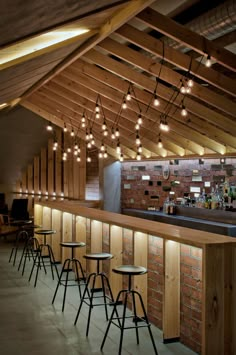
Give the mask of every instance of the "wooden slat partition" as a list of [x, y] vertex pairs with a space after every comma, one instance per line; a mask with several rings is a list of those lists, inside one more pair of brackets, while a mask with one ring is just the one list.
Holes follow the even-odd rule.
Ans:
[[[44, 216], [49, 217], [44, 212], [45, 207], [63, 212], [62, 227], [62, 234], [68, 230], [68, 222], [70, 226], [69, 230], [73, 232], [72, 221], [76, 218], [76, 234], [73, 238], [87, 237], [87, 248], [93, 252], [101, 252], [103, 245], [103, 223], [110, 225], [109, 231], [110, 235], [106, 240], [106, 252], [108, 247], [115, 257], [110, 262], [110, 267], [123, 262], [122, 253], [125, 249], [127, 230], [133, 234], [133, 239], [128, 238], [129, 242], [133, 240], [133, 256], [134, 264], [148, 266], [148, 245], [149, 236], [163, 238], [164, 250], [163, 274], [164, 280], [162, 311], [163, 316], [162, 323], [164, 341], [169, 341], [179, 337], [180, 321], [180, 289], [183, 285], [180, 276], [180, 248], [191, 247], [194, 253], [198, 253], [198, 257], [203, 283], [197, 292], [201, 294], [202, 307], [201, 312], [201, 332], [200, 336], [201, 342], [200, 354], [209, 355], [214, 354], [218, 355], [227, 354], [232, 355], [236, 353], [235, 343], [236, 309], [235, 285], [236, 281], [235, 273], [236, 255], [236, 239], [230, 237], [166, 224], [142, 219], [84, 207], [69, 202], [68, 203], [51, 202], [43, 203], [35, 206], [35, 216], [38, 221], [40, 212], [44, 223]], [[148, 279], [136, 276], [134, 285], [142, 294], [148, 310], [150, 293]], [[110, 278], [112, 287], [115, 295], [122, 286], [122, 280], [111, 273]], [[131, 249], [129, 244], [128, 254]], [[132, 260], [131, 254], [128, 260]]]
[[51, 195], [53, 194], [54, 190], [54, 157], [53, 144], [53, 140], [51, 139], [49, 139], [48, 144], [48, 181], [47, 179], [48, 185], [48, 194]]
[[34, 159], [34, 192], [37, 193], [40, 191], [40, 161], [39, 156], [35, 156]]
[[47, 189], [47, 152], [46, 148], [42, 148], [41, 151], [41, 191], [44, 195], [46, 193]]

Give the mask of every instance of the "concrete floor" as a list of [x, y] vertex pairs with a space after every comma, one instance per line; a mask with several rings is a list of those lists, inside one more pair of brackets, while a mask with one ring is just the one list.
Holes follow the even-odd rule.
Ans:
[[[59, 292], [54, 305], [51, 304], [52, 299], [57, 282], [52, 280], [50, 272], [46, 275], [41, 270], [36, 288], [33, 287], [33, 279], [29, 284], [28, 279], [31, 263], [27, 268], [23, 277], [17, 269], [18, 263], [14, 266], [8, 262], [9, 257], [12, 246], [12, 242], [0, 239], [0, 355], [7, 355], [66, 355], [74, 355], [103, 354], [112, 355], [118, 354], [118, 349], [120, 330], [112, 325], [102, 352], [99, 350], [107, 324], [102, 307], [95, 307], [92, 313], [89, 337], [85, 335], [88, 307], [84, 305], [76, 326], [73, 325], [79, 303], [78, 287], [71, 287], [68, 292], [64, 314], [61, 310], [62, 292]], [[135, 330], [125, 330], [122, 355], [155, 354], [146, 328], [142, 328], [140, 332], [140, 345], [136, 345]], [[194, 355], [195, 353], [179, 343], [164, 345], [162, 341], [162, 332], [153, 325], [151, 328], [154, 336], [159, 355]]]

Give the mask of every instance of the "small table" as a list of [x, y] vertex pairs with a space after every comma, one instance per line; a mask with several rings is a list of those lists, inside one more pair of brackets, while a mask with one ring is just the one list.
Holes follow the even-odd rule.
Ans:
[[[56, 232], [55, 230], [47, 229], [40, 229], [34, 232], [36, 233], [34, 234], [43, 235], [43, 243], [39, 244], [38, 250], [36, 256], [35, 256], [29, 279], [30, 282], [34, 269], [36, 265], [37, 267], [35, 278], [34, 287], [36, 287], [37, 283], [39, 270], [41, 269], [41, 263], [42, 265], [46, 275], [46, 266], [50, 266], [53, 280], [54, 280], [54, 276], [53, 267], [55, 267], [56, 272], [58, 279], [59, 277], [58, 271], [57, 269], [54, 256], [53, 251], [51, 247], [47, 242], [46, 240], [47, 236], [55, 234]], [[43, 254], [43, 249], [47, 249], [47, 255]], [[47, 264], [44, 259], [49, 259]]]

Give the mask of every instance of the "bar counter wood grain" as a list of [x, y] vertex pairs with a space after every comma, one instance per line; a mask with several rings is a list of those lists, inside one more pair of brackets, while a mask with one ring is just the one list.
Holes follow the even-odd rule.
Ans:
[[[230, 237], [162, 223], [156, 222], [82, 206], [72, 201], [49, 201], [35, 204], [35, 223], [42, 223], [43, 227], [59, 229], [61, 233], [61, 240], [65, 240], [64, 236], [67, 232], [68, 219], [70, 224], [68, 239], [86, 241], [92, 251], [98, 252], [103, 251], [106, 236], [107, 224], [109, 228], [109, 252], [114, 253], [114, 258], [110, 264], [109, 275], [112, 289], [117, 293], [122, 286], [122, 279], [116, 278], [111, 271], [114, 266], [122, 263], [122, 254], [125, 249], [125, 231], [129, 230], [133, 243], [133, 256], [134, 263], [148, 267], [148, 238], [152, 236], [163, 239], [163, 272], [164, 281], [162, 315], [163, 341], [167, 341], [180, 338], [180, 248], [184, 245], [201, 249], [202, 290], [200, 290], [202, 303], [201, 318], [201, 354], [232, 355], [236, 353], [236, 346], [234, 338], [236, 319], [235, 269], [236, 251], [236, 239]], [[147, 309], [148, 307], [148, 279], [136, 277], [134, 281], [134, 287], [142, 293]], [[44, 209], [50, 208], [51, 214], [45, 213]], [[57, 224], [53, 224], [55, 213]], [[52, 217], [50, 222], [48, 218], [50, 214]], [[57, 215], [61, 212], [61, 218]], [[57, 248], [53, 243], [53, 248]], [[57, 255], [61, 254], [57, 251]]]

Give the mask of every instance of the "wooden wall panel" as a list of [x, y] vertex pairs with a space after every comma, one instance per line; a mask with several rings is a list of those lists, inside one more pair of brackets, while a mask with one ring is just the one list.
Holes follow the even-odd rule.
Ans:
[[47, 190], [47, 150], [46, 148], [42, 148], [41, 151], [41, 186], [40, 186], [42, 194], [45, 194]]
[[110, 273], [109, 277], [110, 283], [114, 298], [116, 298], [119, 291], [123, 288], [122, 285], [122, 276], [114, 273], [112, 270], [114, 267], [122, 264], [123, 252], [123, 232], [122, 228], [111, 224], [110, 229], [110, 250], [111, 254], [113, 254], [114, 258], [110, 260]]
[[54, 191], [54, 157], [53, 144], [53, 140], [51, 139], [49, 139], [48, 144], [48, 163], [47, 167], [48, 173], [47, 179], [48, 193], [50, 195], [52, 195]]
[[[62, 241], [66, 242], [74, 240], [73, 239], [73, 215], [65, 212], [63, 212], [62, 219], [63, 226], [62, 229]], [[71, 257], [71, 252], [70, 248], [62, 248], [62, 261], [63, 263], [65, 259]]]
[[34, 159], [34, 192], [37, 193], [40, 191], [40, 161], [39, 156], [35, 156]]
[[59, 195], [60, 197], [62, 190], [62, 157], [61, 150], [62, 138], [62, 134], [61, 130], [57, 130], [57, 140], [59, 148], [59, 149], [56, 150], [54, 154], [55, 164], [55, 191], [57, 196]]

